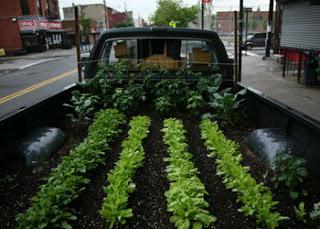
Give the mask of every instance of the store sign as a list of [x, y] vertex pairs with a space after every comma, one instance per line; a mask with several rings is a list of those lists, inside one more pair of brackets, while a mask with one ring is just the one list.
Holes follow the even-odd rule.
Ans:
[[61, 30], [62, 28], [62, 26], [61, 21], [49, 21], [45, 18], [44, 17], [40, 17], [34, 18], [35, 17], [28, 19], [30, 18], [23, 17], [25, 18], [19, 18], [18, 21], [20, 31], [40, 30]]
[[32, 30], [36, 29], [36, 25], [34, 20], [19, 20], [18, 22], [20, 31], [31, 30]]
[[62, 25], [60, 21], [50, 21], [49, 24], [49, 29], [52, 30], [58, 30], [62, 29]]

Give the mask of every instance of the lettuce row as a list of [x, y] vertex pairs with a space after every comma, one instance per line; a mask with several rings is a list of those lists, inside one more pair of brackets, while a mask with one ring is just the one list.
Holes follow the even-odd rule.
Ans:
[[125, 123], [125, 115], [114, 109], [108, 109], [97, 112], [95, 120], [89, 128], [88, 135], [85, 140], [74, 149], [66, 156], [63, 157], [61, 162], [52, 172], [49, 176], [47, 182], [42, 186], [38, 192], [32, 199], [32, 205], [25, 213], [21, 213], [17, 215], [18, 227], [22, 229], [46, 228], [71, 228], [70, 221], [76, 219], [76, 217], [68, 206], [73, 200], [77, 198], [84, 187], [90, 181], [85, 176], [88, 171], [94, 169], [100, 164], [104, 164], [104, 151], [109, 150], [108, 144], [121, 133], [120, 125]]
[[144, 150], [142, 144], [143, 139], [147, 137], [149, 131], [148, 131], [151, 121], [149, 117], [145, 116], [135, 116], [130, 122], [130, 129], [128, 133], [128, 138], [122, 142], [122, 150], [118, 161], [114, 169], [109, 172], [108, 177], [109, 185], [105, 189], [106, 196], [103, 201], [102, 209], [100, 211], [101, 216], [105, 219], [109, 228], [113, 228], [119, 224], [125, 224], [127, 218], [133, 217], [132, 209], [127, 207], [129, 194], [133, 192], [135, 188], [135, 184], [133, 182], [133, 178], [136, 170], [142, 166], [144, 158]]
[[223, 181], [227, 188], [237, 193], [238, 200], [242, 202], [243, 206], [238, 210], [248, 216], [252, 216], [256, 217], [256, 222], [259, 226], [261, 224], [268, 228], [274, 229], [279, 225], [279, 221], [284, 220], [289, 218], [281, 216], [278, 212], [272, 212], [274, 208], [279, 202], [272, 200], [272, 194], [268, 188], [261, 183], [257, 184], [254, 178], [249, 174], [249, 167], [243, 166], [241, 164], [242, 157], [238, 149], [239, 146], [234, 142], [225, 138], [224, 134], [220, 131], [216, 122], [213, 122], [205, 118], [200, 125], [202, 138], [204, 141], [205, 145], [209, 151], [208, 156], [216, 159], [217, 170], [217, 174], [223, 177]]
[[216, 221], [216, 218], [209, 213], [207, 209], [209, 205], [205, 200], [204, 197], [207, 193], [204, 186], [198, 176], [199, 173], [192, 161], [192, 155], [187, 150], [188, 145], [186, 143], [185, 131], [181, 120], [173, 119], [164, 119], [163, 137], [164, 143], [168, 146], [167, 150], [170, 156], [164, 160], [169, 163], [166, 169], [168, 179], [170, 182], [169, 190], [165, 194], [168, 204], [168, 211], [174, 215], [169, 219], [177, 228], [181, 229], [198, 228], [207, 227], [211, 224]]

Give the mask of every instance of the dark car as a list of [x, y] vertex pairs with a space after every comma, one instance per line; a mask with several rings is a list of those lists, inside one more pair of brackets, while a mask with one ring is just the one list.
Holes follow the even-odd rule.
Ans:
[[92, 51], [85, 67], [85, 78], [91, 78], [95, 76], [98, 64], [102, 64], [109, 65], [121, 62], [126, 62], [130, 72], [134, 72], [138, 70], [137, 66], [146, 65], [144, 66], [154, 65], [158, 65], [170, 71], [176, 71], [183, 68], [193, 71], [202, 72], [207, 74], [213, 72], [220, 72], [224, 79], [232, 79], [233, 74], [232, 61], [228, 58], [227, 53], [223, 44], [215, 32], [196, 29], [188, 29], [157, 27], [147, 27], [145, 28], [124, 28], [108, 30], [101, 34]]
[[255, 33], [253, 34], [249, 34], [246, 41], [244, 43], [244, 49], [249, 50], [253, 49], [255, 47], [265, 47], [267, 34], [265, 33]]

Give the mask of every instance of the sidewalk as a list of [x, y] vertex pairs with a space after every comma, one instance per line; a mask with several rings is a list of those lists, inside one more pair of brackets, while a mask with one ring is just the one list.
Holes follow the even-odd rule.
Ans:
[[242, 83], [247, 86], [251, 87], [265, 94], [270, 97], [283, 103], [307, 115], [316, 120], [320, 120], [320, 88], [311, 88], [293, 81], [283, 78], [282, 77], [281, 65], [270, 59], [263, 61], [261, 57], [251, 56], [243, 56], [242, 79]]

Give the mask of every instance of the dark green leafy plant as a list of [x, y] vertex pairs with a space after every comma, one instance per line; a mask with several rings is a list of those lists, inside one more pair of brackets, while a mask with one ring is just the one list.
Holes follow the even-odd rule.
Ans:
[[205, 102], [202, 96], [199, 92], [195, 91], [190, 91], [188, 94], [187, 104], [187, 108], [193, 115], [197, 115], [203, 110]]
[[213, 93], [212, 95], [213, 97], [209, 103], [209, 106], [213, 109], [213, 113], [206, 114], [205, 113], [204, 118], [217, 118], [226, 121], [227, 123], [234, 124], [240, 117], [238, 108], [243, 101], [244, 103], [244, 99], [238, 99], [239, 94], [240, 95], [244, 95], [246, 93], [246, 89], [245, 89], [241, 91], [236, 94], [229, 92], [231, 89], [227, 88], [229, 89], [223, 91], [220, 93]]
[[75, 123], [81, 121], [90, 119], [90, 118], [96, 110], [98, 104], [100, 99], [98, 96], [87, 93], [81, 93], [81, 92], [77, 90], [72, 92], [71, 104], [65, 104], [63, 105], [73, 109], [73, 113], [67, 114], [71, 121]]
[[271, 179], [275, 184], [276, 188], [281, 184], [285, 185], [288, 188], [290, 197], [294, 199], [299, 198], [299, 193], [296, 189], [298, 185], [304, 181], [308, 174], [306, 167], [306, 160], [297, 156], [291, 154], [285, 153], [278, 153], [273, 162], [273, 175]]
[[208, 119], [206, 119], [201, 122], [200, 126], [202, 139], [204, 140], [206, 146], [209, 151], [208, 156], [214, 158], [217, 166], [217, 175], [222, 176], [225, 187], [237, 193], [238, 202], [239, 200], [243, 205], [239, 210], [248, 216], [252, 216], [256, 218], [256, 223], [264, 225], [266, 228], [273, 229], [279, 226], [279, 222], [289, 218], [281, 216], [278, 212], [273, 212], [273, 210], [278, 203], [278, 202], [272, 200], [272, 194], [268, 188], [261, 183], [258, 184], [249, 172], [249, 167], [243, 166], [241, 163], [242, 157], [238, 150], [239, 146], [234, 142], [225, 138], [224, 134], [220, 131], [216, 122], [213, 122]]
[[67, 155], [63, 157], [61, 162], [52, 172], [49, 176], [46, 182], [32, 199], [32, 205], [25, 213], [17, 214], [18, 228], [24, 229], [61, 228], [71, 228], [70, 222], [77, 219], [69, 205], [85, 188], [85, 186], [90, 180], [86, 178], [86, 174], [100, 164], [103, 164], [104, 151], [109, 150], [109, 143], [121, 132], [120, 125], [125, 122], [125, 116], [114, 109], [107, 109], [97, 113], [94, 123], [90, 126], [87, 138]]
[[300, 202], [298, 207], [294, 206], [294, 211], [296, 216], [298, 220], [304, 223], [308, 222], [307, 221], [306, 218], [305, 218], [307, 214], [305, 208], [305, 204], [304, 202]]
[[174, 106], [171, 102], [169, 98], [165, 96], [161, 97], [158, 97], [155, 102], [155, 106], [156, 110], [157, 110], [162, 114], [167, 114], [172, 110]]
[[207, 193], [204, 186], [198, 176], [198, 171], [192, 161], [192, 155], [187, 151], [187, 147], [185, 133], [181, 120], [173, 119], [164, 119], [163, 137], [164, 143], [168, 146], [167, 150], [170, 156], [164, 160], [169, 163], [166, 169], [168, 179], [170, 182], [169, 190], [165, 194], [168, 204], [168, 211], [172, 213], [170, 220], [178, 229], [197, 228], [208, 227], [217, 219], [209, 213], [207, 209], [209, 205], [204, 198]]
[[135, 189], [135, 185], [133, 181], [133, 177], [137, 169], [142, 166], [144, 158], [144, 150], [142, 144], [143, 139], [147, 138], [149, 128], [151, 121], [149, 117], [145, 116], [136, 116], [129, 122], [131, 127], [128, 133], [128, 138], [122, 142], [122, 151], [120, 155], [120, 158], [115, 167], [112, 171], [108, 173], [108, 179], [109, 185], [104, 188], [106, 195], [103, 201], [102, 209], [100, 211], [101, 216], [106, 219], [108, 228], [112, 228], [116, 227], [120, 224], [125, 224], [127, 219], [133, 216], [132, 209], [127, 207], [127, 204], [129, 196]]

